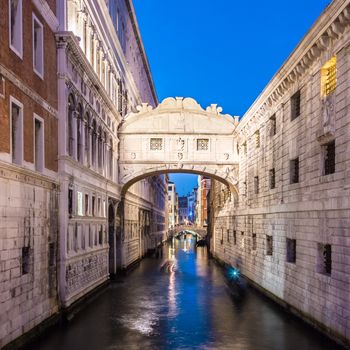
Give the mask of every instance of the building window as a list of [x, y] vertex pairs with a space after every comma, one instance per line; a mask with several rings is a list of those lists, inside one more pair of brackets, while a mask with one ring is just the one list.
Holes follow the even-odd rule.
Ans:
[[34, 154], [35, 170], [41, 172], [44, 170], [44, 123], [42, 119], [36, 116], [34, 118]]
[[75, 106], [74, 99], [72, 95], [70, 95], [68, 101], [68, 114], [67, 127], [68, 131], [67, 134], [68, 140], [67, 138], [68, 146], [67, 144], [68, 155], [72, 157], [73, 155], [74, 138], [73, 131], [73, 122], [75, 110]]
[[317, 265], [317, 272], [324, 274], [330, 275], [331, 274], [332, 266], [332, 249], [330, 244], [320, 244], [319, 242], [318, 246]]
[[89, 195], [87, 194], [85, 194], [85, 216], [88, 216], [89, 214]]
[[56, 246], [54, 242], [50, 243], [49, 244], [49, 253], [48, 257], [49, 267], [52, 267], [56, 265]]
[[23, 155], [23, 105], [18, 101], [11, 97], [10, 99], [11, 109], [11, 146], [12, 162], [18, 165], [22, 165]]
[[270, 189], [274, 189], [276, 184], [275, 181], [275, 169], [273, 168], [269, 170], [269, 185]]
[[227, 229], [227, 242], [230, 242], [230, 231], [231, 230]]
[[252, 235], [252, 249], [254, 252], [257, 248], [257, 236], [254, 232]]
[[4, 79], [3, 75], [0, 74], [0, 98], [5, 98], [5, 77]]
[[323, 146], [324, 148], [324, 153], [323, 151], [324, 157], [324, 175], [327, 175], [335, 173], [335, 142], [334, 140]]
[[101, 224], [99, 232], [99, 245], [102, 245], [103, 241], [103, 227]]
[[97, 121], [93, 120], [92, 125], [92, 147], [91, 151], [92, 163], [93, 167], [96, 167], [96, 156], [97, 138], [97, 129], [96, 122]]
[[336, 56], [335, 56], [325, 63], [325, 64], [321, 69], [321, 96], [324, 97], [329, 95], [335, 91], [337, 83], [337, 74], [336, 70], [337, 60]]
[[80, 103], [78, 106], [77, 112], [76, 127], [77, 136], [76, 134], [77, 143], [76, 148], [77, 146], [77, 160], [80, 162], [84, 161], [83, 160], [83, 148], [82, 150], [83, 142], [82, 136], [83, 118], [83, 109]]
[[94, 216], [96, 215], [95, 208], [95, 196], [92, 196], [92, 208], [91, 215]]
[[237, 243], [237, 233], [235, 229], [233, 232], [233, 242], [235, 246]]
[[73, 189], [69, 189], [68, 192], [68, 213], [70, 218], [72, 217], [73, 213]]
[[21, 59], [23, 54], [23, 43], [22, 28], [23, 24], [22, 15], [22, 0], [9, 0], [9, 11], [10, 11], [9, 15], [10, 19], [9, 36], [10, 47]]
[[257, 194], [259, 193], [259, 178], [260, 177], [256, 176], [254, 178], [254, 193]]
[[209, 139], [197, 139], [197, 151], [207, 151], [209, 147]]
[[254, 133], [255, 143], [255, 147], [258, 148], [260, 147], [260, 130], [258, 130]]
[[163, 139], [161, 138], [151, 138], [150, 141], [150, 150], [162, 150], [163, 146]]
[[43, 26], [34, 14], [33, 15], [32, 28], [33, 42], [33, 66], [34, 72], [38, 74], [41, 78], [43, 78], [44, 72], [44, 43]]
[[88, 113], [86, 113], [84, 119], [84, 141], [85, 145], [84, 152], [85, 163], [89, 166], [90, 166], [90, 156], [89, 152], [90, 146], [90, 132], [89, 128], [90, 122], [90, 117]]
[[287, 252], [286, 257], [286, 261], [290, 263], [295, 263], [296, 261], [296, 240], [287, 238], [286, 241], [286, 250]]
[[272, 138], [275, 134], [276, 136], [276, 114], [274, 114], [269, 118], [270, 128], [270, 135]]
[[300, 91], [299, 89], [291, 98], [291, 119], [292, 121], [298, 117], [299, 117], [301, 108], [300, 109], [301, 99]]
[[97, 203], [97, 216], [101, 216], [101, 198], [98, 198]]
[[83, 196], [82, 192], [78, 191], [77, 192], [77, 215], [82, 216], [83, 216]]
[[290, 160], [290, 184], [298, 183], [299, 181], [299, 158], [294, 158], [296, 159]]
[[270, 235], [266, 235], [266, 255], [271, 256], [273, 255], [273, 237]]
[[29, 273], [30, 263], [30, 248], [29, 246], [27, 247], [22, 247], [22, 257], [21, 261], [22, 269], [22, 275], [28, 274]]

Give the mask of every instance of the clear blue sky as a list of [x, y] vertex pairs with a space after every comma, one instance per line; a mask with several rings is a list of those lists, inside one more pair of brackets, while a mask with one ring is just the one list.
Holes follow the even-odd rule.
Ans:
[[[207, 0], [133, 0], [144, 44], [151, 68], [159, 100], [169, 96], [194, 97], [204, 108], [214, 102], [223, 107], [225, 113], [242, 116], [289, 55], [330, 1], [326, 0], [273, 0], [257, 1], [219, 0], [215, 1]], [[177, 177], [178, 188], [185, 187], [184, 193], [190, 191], [194, 183], [184, 176], [183, 181]]]

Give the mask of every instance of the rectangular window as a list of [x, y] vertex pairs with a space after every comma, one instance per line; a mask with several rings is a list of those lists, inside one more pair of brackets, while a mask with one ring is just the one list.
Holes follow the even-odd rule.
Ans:
[[273, 255], [273, 237], [270, 235], [266, 235], [266, 255], [271, 256]]
[[23, 160], [23, 105], [12, 97], [10, 98], [11, 108], [11, 146], [12, 162], [18, 165], [21, 165]]
[[95, 196], [92, 196], [92, 206], [91, 215], [94, 216], [96, 215], [95, 208]]
[[22, 269], [22, 275], [28, 274], [29, 273], [30, 263], [30, 247], [22, 247], [22, 257], [21, 261]]
[[44, 123], [42, 119], [36, 116], [34, 118], [34, 154], [35, 170], [41, 172], [44, 170]]
[[317, 272], [324, 274], [330, 275], [331, 274], [332, 266], [332, 249], [330, 244], [320, 244], [319, 242], [318, 246], [317, 265]]
[[300, 109], [301, 99], [300, 91], [299, 89], [291, 98], [291, 119], [292, 121], [298, 117], [299, 117], [301, 108]]
[[5, 81], [4, 77], [0, 74], [0, 98], [5, 98]]
[[257, 248], [257, 236], [254, 232], [252, 235], [252, 249], [254, 252]]
[[260, 177], [256, 176], [254, 178], [254, 193], [257, 194], [259, 193], [259, 178]]
[[55, 266], [56, 262], [56, 254], [55, 243], [49, 243], [49, 255], [48, 259], [49, 263], [49, 267], [51, 267]]
[[231, 230], [227, 229], [227, 242], [230, 242], [230, 231]]
[[287, 238], [286, 241], [286, 250], [287, 252], [286, 257], [286, 261], [290, 263], [295, 263], [296, 261], [296, 240]]
[[83, 196], [82, 192], [77, 191], [77, 213], [79, 216], [83, 216]]
[[235, 229], [233, 232], [233, 242], [235, 246], [237, 243], [237, 233]]
[[23, 32], [22, 5], [22, 0], [9, 0], [9, 37], [10, 47], [21, 59], [23, 54], [23, 37], [22, 30]]
[[335, 56], [325, 63], [325, 64], [321, 69], [321, 96], [324, 97], [329, 95], [335, 91], [337, 83], [337, 60], [336, 56]]
[[99, 232], [99, 245], [102, 245], [103, 241], [103, 227], [101, 224]]
[[272, 115], [269, 119], [270, 127], [270, 135], [272, 138], [275, 134], [276, 136], [276, 114]]
[[98, 198], [97, 203], [97, 216], [101, 216], [101, 198]]
[[298, 183], [299, 181], [299, 158], [296, 158], [290, 161], [290, 184]]
[[43, 78], [44, 72], [44, 43], [43, 26], [34, 14], [33, 15], [33, 19], [32, 23], [33, 29], [32, 28], [33, 42], [33, 66], [34, 72], [38, 74], [41, 78]]
[[151, 138], [150, 141], [150, 150], [162, 150], [163, 146], [163, 139], [161, 138]]
[[327, 175], [335, 173], [335, 142], [334, 140], [323, 146], [324, 148], [324, 175]]
[[89, 214], [89, 195], [87, 194], [85, 194], [85, 216], [88, 216]]
[[207, 151], [209, 147], [209, 139], [197, 139], [197, 151]]
[[274, 189], [276, 184], [275, 181], [275, 169], [273, 168], [269, 170], [269, 185], [270, 189]]
[[260, 146], [260, 131], [258, 130], [254, 133], [255, 143], [256, 148], [259, 148]]
[[73, 189], [69, 189], [68, 192], [68, 209], [69, 217], [71, 218], [73, 214]]

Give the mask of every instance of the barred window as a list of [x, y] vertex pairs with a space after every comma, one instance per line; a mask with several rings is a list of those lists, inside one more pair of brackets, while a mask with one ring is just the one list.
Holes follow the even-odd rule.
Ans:
[[260, 131], [258, 130], [254, 133], [255, 143], [256, 148], [259, 148], [260, 146]]
[[254, 178], [254, 193], [257, 194], [259, 193], [259, 178], [260, 177], [256, 176]]
[[317, 267], [317, 272], [324, 274], [330, 275], [331, 274], [332, 266], [332, 249], [330, 244], [320, 244], [319, 242], [318, 246]]
[[163, 146], [163, 139], [161, 138], [151, 138], [150, 141], [150, 149], [153, 150], [162, 150]]
[[30, 261], [30, 247], [28, 246], [26, 247], [22, 247], [22, 260], [21, 258], [22, 266], [22, 275], [27, 274], [29, 273]]
[[275, 135], [276, 135], [276, 114], [272, 115], [269, 119], [270, 125], [270, 135], [271, 137]]
[[296, 241], [295, 239], [291, 239], [287, 238], [286, 243], [286, 248], [287, 252], [286, 257], [287, 262], [291, 263], [295, 263], [296, 261]]
[[337, 61], [336, 56], [335, 56], [325, 63], [325, 64], [321, 69], [321, 95], [324, 97], [329, 95], [333, 92], [335, 91], [337, 83], [336, 65]]
[[299, 117], [300, 113], [300, 109], [301, 99], [300, 91], [299, 89], [291, 98], [291, 119], [292, 121], [298, 117]]
[[207, 151], [209, 147], [209, 139], [197, 139], [197, 151]]
[[269, 170], [269, 185], [270, 189], [274, 189], [276, 184], [275, 183], [275, 169], [273, 168]]
[[254, 232], [252, 235], [252, 249], [254, 252], [257, 248], [257, 236]]
[[290, 184], [297, 183], [299, 182], [299, 158], [296, 158], [290, 161]]
[[266, 235], [266, 255], [272, 256], [273, 254], [273, 237], [270, 235]]
[[235, 229], [233, 232], [233, 242], [235, 246], [237, 243], [237, 233]]
[[333, 140], [324, 146], [324, 175], [326, 175], [333, 174], [335, 171], [335, 141]]

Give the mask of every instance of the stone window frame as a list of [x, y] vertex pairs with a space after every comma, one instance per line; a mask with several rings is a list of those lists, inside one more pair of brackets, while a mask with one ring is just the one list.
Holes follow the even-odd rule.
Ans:
[[290, 120], [293, 121], [298, 118], [301, 114], [301, 90], [299, 89], [291, 96], [290, 100], [290, 104], [291, 116]]
[[[38, 18], [33, 12], [32, 15], [32, 51], [33, 67], [33, 71], [42, 79], [44, 79], [44, 49], [45, 51], [44, 44], [44, 27], [40, 20]], [[39, 30], [37, 33], [38, 43], [37, 47], [35, 47], [35, 43], [36, 25]]]
[[[332, 140], [322, 145], [322, 162], [323, 160], [322, 169], [322, 175], [325, 176], [330, 175], [335, 173], [336, 169], [336, 146], [335, 139]], [[331, 152], [330, 152], [329, 147], [331, 147]], [[330, 153], [330, 158], [329, 159], [329, 155]]]
[[295, 157], [289, 161], [290, 165], [289, 167], [290, 179], [290, 184], [293, 184], [300, 183], [300, 161], [299, 157]]
[[317, 243], [317, 252], [316, 271], [319, 273], [327, 276], [331, 276], [332, 272], [332, 245], [328, 243]]
[[266, 244], [265, 255], [268, 256], [273, 256], [273, 236], [271, 235], [266, 234]]
[[286, 262], [293, 264], [297, 263], [296, 262], [296, 239], [287, 237], [286, 240]]
[[256, 130], [254, 133], [255, 144], [255, 148], [257, 149], [260, 148], [261, 144], [261, 135], [260, 130]]
[[[15, 21], [18, 26], [13, 28], [16, 36], [14, 37], [12, 34], [11, 20], [12, 14], [12, 10], [11, 12], [12, 7], [11, 5], [14, 0], [10, 0], [8, 1], [9, 9], [9, 46], [12, 51], [21, 59], [23, 59], [23, 0], [18, 0], [17, 10], [16, 17]], [[12, 40], [12, 36], [17, 43], [17, 44]]]
[[[45, 126], [44, 119], [39, 116], [35, 113], [34, 112], [33, 121], [33, 152], [34, 160], [33, 158], [35, 169], [35, 170], [39, 172], [43, 172], [45, 168]], [[41, 126], [39, 142], [40, 142], [40, 145], [37, 145], [36, 122], [40, 123]], [[36, 152], [37, 147], [39, 150], [40, 158], [38, 161]]]
[[277, 120], [276, 113], [273, 113], [269, 118], [270, 135], [270, 137], [274, 137], [277, 133]]
[[196, 150], [200, 152], [205, 152], [210, 151], [210, 139], [208, 138], [197, 138], [196, 141]]
[[257, 249], [257, 235], [256, 233], [252, 233], [252, 250], [254, 253]]
[[163, 138], [158, 138], [159, 137], [155, 138], [150, 138], [149, 144], [150, 150], [151, 151], [163, 151], [163, 140], [164, 142]]
[[254, 194], [259, 194], [260, 191], [259, 176], [254, 176]]
[[[16, 164], [20, 166], [23, 164], [23, 157], [24, 153], [23, 146], [24, 148], [23, 128], [24, 108], [22, 103], [18, 100], [12, 96], [10, 96], [10, 148], [10, 152], [12, 163]], [[19, 110], [19, 118], [17, 128], [19, 130], [15, 130], [15, 140], [13, 140], [13, 122], [12, 109], [13, 105], [17, 106]], [[14, 142], [17, 144], [13, 148]]]
[[276, 172], [274, 167], [270, 169], [269, 170], [269, 189], [275, 189], [276, 187]]

